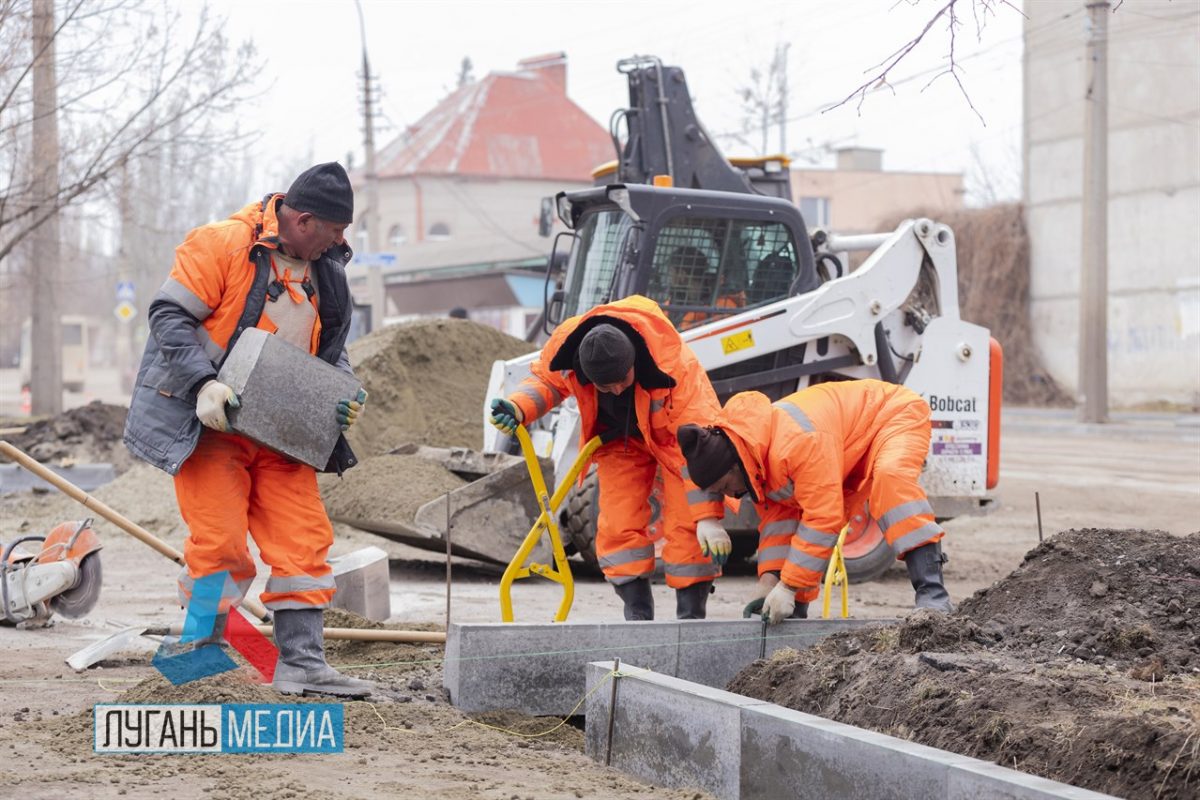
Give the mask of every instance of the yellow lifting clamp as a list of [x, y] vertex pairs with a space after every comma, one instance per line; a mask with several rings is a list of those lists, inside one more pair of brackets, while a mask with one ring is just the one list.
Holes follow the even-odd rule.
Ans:
[[[536, 574], [563, 585], [563, 597], [553, 621], [562, 622], [566, 620], [574, 599], [574, 582], [561, 537], [555, 514], [581, 471], [601, 442], [600, 437], [593, 437], [585, 446], [553, 495], [549, 495], [537, 456], [528, 432], [524, 426], [518, 424], [516, 431], [541, 511], [537, 519], [503, 574], [500, 585], [500, 601], [502, 622], [514, 622], [511, 591], [513, 581]], [[522, 566], [540, 539], [543, 529], [548, 533], [552, 549], [554, 565], [547, 565], [531, 562], [526, 566]]]
[[828, 565], [824, 582], [823, 595], [823, 606], [822, 617], [826, 619], [830, 618], [830, 596], [834, 587], [841, 585], [841, 618], [849, 618], [848, 576], [843, 555], [843, 547], [849, 528], [848, 524], [841, 531]]

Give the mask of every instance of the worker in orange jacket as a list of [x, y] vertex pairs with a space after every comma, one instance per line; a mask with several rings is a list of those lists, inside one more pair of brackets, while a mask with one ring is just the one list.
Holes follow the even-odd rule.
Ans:
[[775, 623], [790, 616], [806, 617], [808, 603], [816, 598], [840, 532], [863, 497], [897, 558], [905, 561], [915, 593], [915, 606], [950, 612], [951, 604], [942, 579], [940, 542], [944, 534], [918, 481], [931, 441], [930, 407], [920, 396], [902, 386], [870, 379], [820, 384], [794, 393], [775, 403], [759, 392], [742, 392], [729, 400], [712, 427], [681, 426], [679, 436], [692, 478], [704, 489], [739, 498], [749, 496], [760, 511], [759, 590], [763, 614]]
[[[150, 304], [148, 339], [126, 422], [124, 442], [135, 455], [173, 475], [180, 512], [190, 531], [183, 547], [186, 565], [178, 579], [181, 601], [189, 603], [195, 580], [224, 571], [229, 575], [211, 638], [220, 640], [231, 605], [238, 604], [258, 572], [246, 544], [248, 531], [272, 572], [260, 600], [272, 611], [279, 656], [273, 686], [287, 694], [319, 693], [353, 697], [369, 694], [374, 684], [343, 675], [328, 665], [324, 659], [323, 614], [337, 588], [326, 557], [334, 535], [318, 489], [315, 470], [229, 431], [226, 410], [240, 402], [231, 388], [217, 379], [220, 366], [244, 329], [260, 328], [345, 371], [351, 372], [345, 345], [353, 307], [344, 268], [352, 255], [342, 236], [353, 215], [353, 191], [345, 170], [337, 162], [313, 166], [296, 178], [286, 194], [270, 193], [228, 219], [195, 228], [178, 248], [170, 275]], [[329, 420], [345, 430], [356, 421], [366, 397], [362, 391], [329, 409]], [[340, 437], [325, 471], [341, 473], [357, 462], [344, 437]], [[288, 397], [278, 397], [278, 413], [285, 419], [291, 411]]]
[[722, 524], [723, 506], [719, 495], [703, 492], [689, 479], [675, 433], [681, 424], [710, 421], [719, 410], [719, 403], [703, 368], [656, 303], [642, 296], [632, 296], [569, 319], [560, 325], [531, 366], [531, 374], [509, 398], [491, 400], [491, 423], [510, 433], [519, 423], [530, 424], [570, 396], [576, 399], [581, 419], [581, 445], [598, 434], [605, 443], [595, 452], [599, 483], [599, 514], [596, 547], [600, 567], [624, 603], [625, 619], [653, 620], [653, 601], [649, 580], [655, 568], [654, 546], [647, 533], [651, 517], [649, 500], [658, 470], [662, 469], [665, 540], [663, 555], [667, 585], [675, 589], [677, 618], [705, 618], [707, 598], [732, 545]]

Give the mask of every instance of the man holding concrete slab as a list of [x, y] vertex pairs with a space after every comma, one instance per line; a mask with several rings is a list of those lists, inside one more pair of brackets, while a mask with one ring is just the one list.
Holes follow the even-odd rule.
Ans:
[[861, 508], [864, 500], [897, 558], [905, 561], [915, 593], [915, 606], [949, 612], [952, 607], [942, 579], [940, 542], [944, 534], [918, 481], [931, 442], [930, 408], [923, 398], [903, 386], [868, 379], [818, 384], [787, 396], [773, 404], [760, 392], [743, 392], [729, 399], [712, 427], [682, 426], [677, 434], [693, 480], [702, 488], [737, 498], [748, 497], [756, 504], [760, 519], [758, 566], [760, 579], [758, 597], [764, 617], [775, 623], [793, 615], [805, 618], [809, 601], [815, 600], [840, 532], [849, 520], [849, 509]]
[[[217, 375], [245, 331], [257, 329], [297, 348], [301, 365], [311, 357], [351, 374], [345, 343], [350, 327], [352, 303], [344, 269], [352, 254], [343, 233], [353, 218], [353, 192], [346, 172], [337, 162], [316, 165], [298, 176], [286, 194], [272, 194], [250, 204], [230, 218], [194, 229], [177, 249], [173, 269], [149, 307], [150, 331], [126, 423], [125, 442], [134, 454], [174, 476], [178, 503], [190, 534], [183, 549], [187, 566], [179, 578], [180, 598], [187, 603], [196, 580], [226, 570], [231, 578], [219, 610], [226, 612], [243, 597], [257, 573], [245, 539], [249, 530], [272, 572], [260, 600], [273, 612], [275, 637], [280, 654], [273, 685], [282, 692], [364, 696], [374, 687], [370, 682], [347, 677], [328, 666], [324, 657], [323, 614], [336, 589], [326, 557], [334, 536], [318, 490], [314, 465], [302, 463], [231, 429], [227, 410], [239, 407], [239, 395]], [[319, 468], [340, 474], [357, 462], [346, 441], [339, 434], [355, 422], [367, 397], [360, 389], [354, 396], [329, 401], [328, 417], [296, 421], [329, 429], [333, 451]], [[303, 404], [285, 391], [258, 400], [276, 404], [273, 414], [283, 422]], [[219, 638], [226, 620], [223, 612], [213, 635]]]

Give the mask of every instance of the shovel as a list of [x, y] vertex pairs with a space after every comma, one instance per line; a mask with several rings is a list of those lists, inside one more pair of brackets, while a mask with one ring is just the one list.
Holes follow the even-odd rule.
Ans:
[[[176, 624], [169, 626], [159, 626], [147, 625], [126, 627], [102, 640], [87, 646], [67, 658], [67, 664], [77, 671], [81, 671], [124, 649], [141, 636], [155, 636], [180, 635], [184, 626]], [[324, 635], [327, 640], [409, 643], [415, 642], [444, 643], [446, 639], [445, 632], [377, 629], [325, 628]], [[256, 629], [268, 636], [273, 635], [273, 625], [254, 625]]]
[[[70, 497], [181, 566], [185, 565], [183, 554], [107, 505], [42, 465], [20, 449], [5, 441], [0, 441], [0, 453], [37, 475]], [[152, 626], [134, 626], [123, 630], [72, 655], [67, 661], [74, 669], [83, 669], [120, 650], [141, 635], [152, 633]], [[327, 639], [342, 639], [366, 641], [418, 642], [445, 642], [445, 632], [328, 628], [325, 634]], [[261, 621], [269, 621], [268, 610], [255, 598], [245, 597], [241, 605]], [[260, 631], [271, 633], [271, 626], [261, 626]], [[168, 633], [167, 629], [159, 628], [160, 634]]]

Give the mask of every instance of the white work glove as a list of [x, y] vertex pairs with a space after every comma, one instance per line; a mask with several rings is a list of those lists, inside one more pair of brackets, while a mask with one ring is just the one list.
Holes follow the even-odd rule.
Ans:
[[790, 617], [795, 608], [795, 595], [796, 589], [780, 581], [767, 595], [763, 602], [762, 617], [771, 624], [776, 624]]
[[196, 415], [204, 426], [215, 430], [224, 432], [228, 430], [228, 424], [225, 408], [226, 404], [237, 409], [240, 405], [240, 400], [230, 387], [216, 380], [211, 380], [203, 385], [197, 396]]
[[710, 556], [713, 562], [719, 565], [724, 565], [728, 559], [731, 551], [731, 539], [719, 520], [713, 518], [700, 520], [697, 524], [696, 534], [702, 555]]

